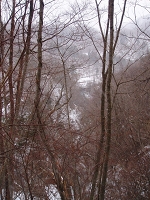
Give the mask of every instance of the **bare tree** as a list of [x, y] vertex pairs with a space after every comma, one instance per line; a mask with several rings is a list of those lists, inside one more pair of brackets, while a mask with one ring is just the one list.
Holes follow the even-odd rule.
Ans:
[[[108, 167], [109, 156], [110, 152], [111, 138], [111, 127], [112, 113], [111, 86], [113, 70], [113, 59], [116, 46], [120, 32], [126, 5], [126, 1], [125, 0], [122, 15], [115, 38], [114, 35], [114, 20], [113, 22], [114, 14], [114, 1], [109, 1], [108, 4], [108, 15], [106, 29], [104, 34], [101, 23], [100, 5], [101, 4], [96, 1], [95, 0], [100, 31], [103, 41], [103, 54], [102, 58], [100, 55], [100, 57], [102, 61], [102, 76], [101, 109], [101, 133], [98, 150], [96, 154], [96, 160], [94, 174], [93, 173], [92, 187], [90, 197], [91, 200], [95, 198], [102, 199], [100, 200], [104, 199], [105, 190]], [[108, 55], [108, 66], [107, 63], [107, 53]], [[99, 52], [96, 46], [95, 46], [98, 53], [100, 53]]]

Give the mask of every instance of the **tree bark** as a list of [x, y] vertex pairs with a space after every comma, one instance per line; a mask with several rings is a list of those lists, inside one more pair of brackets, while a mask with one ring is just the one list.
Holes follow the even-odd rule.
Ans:
[[[99, 7], [100, 7], [100, 3], [99, 3], [95, 0], [98, 19], [98, 20], [101, 36], [103, 40], [103, 44], [104, 46], [103, 50], [102, 65], [102, 81], [101, 108], [101, 117], [100, 115], [101, 130], [98, 150], [96, 154], [96, 161], [92, 182], [92, 186], [90, 196], [90, 200], [96, 199], [101, 200], [103, 200], [105, 195], [108, 166], [109, 156], [110, 152], [111, 138], [111, 134], [112, 130], [111, 125], [112, 115], [111, 84], [113, 69], [113, 57], [118, 40], [121, 27], [123, 20], [124, 15], [126, 6], [126, 0], [124, 1], [124, 5], [122, 14], [119, 26], [114, 40], [114, 0], [109, 0], [108, 3], [108, 20], [107, 22], [105, 34], [104, 33], [101, 25], [101, 21], [100, 19], [101, 17]], [[109, 58], [108, 63], [108, 68], [107, 66], [106, 59], [107, 53]]]
[[[20, 106], [20, 104], [24, 87], [25, 82], [25, 78], [28, 65], [30, 52], [30, 48], [31, 44], [30, 45], [31, 39], [32, 27], [32, 23], [34, 11], [34, 9], [33, 5], [34, 1], [33, 0], [29, 2], [30, 8], [28, 22], [27, 36], [26, 40], [24, 44], [24, 48], [21, 55], [20, 64], [19, 72], [17, 82], [17, 91], [16, 98], [15, 115], [15, 119], [17, 120], [19, 112]], [[26, 4], [25, 9], [25, 13], [26, 15], [27, 6]], [[27, 2], [26, 3], [27, 5]]]
[[[2, 90], [1, 81], [0, 84], [0, 169], [2, 169], [4, 167], [4, 159], [5, 161], [4, 154], [4, 142], [3, 138], [2, 121], [2, 115], [3, 115], [2, 111], [3, 107], [2, 102]], [[3, 63], [4, 47], [4, 43], [3, 45], [4, 37], [4, 30], [1, 13], [1, 0], [0, 2], [0, 77], [2, 77], [3, 71]], [[4, 178], [4, 174], [3, 170], [1, 170], [0, 174], [0, 194], [2, 197], [2, 190], [3, 188], [2, 183]]]
[[107, 127], [106, 135], [107, 133], [106, 138], [105, 150], [104, 155], [105, 155], [104, 159], [102, 176], [101, 185], [100, 191], [99, 200], [104, 200], [106, 184], [107, 173], [108, 169], [108, 164], [110, 151], [111, 139], [111, 121], [112, 117], [111, 98], [111, 83], [112, 77], [113, 59], [113, 50], [114, 32], [114, 24], [113, 20], [114, 16], [114, 0], [109, 0], [109, 12], [110, 30], [109, 29], [110, 33], [109, 52], [109, 59], [108, 70], [107, 85], [106, 89], [107, 99], [107, 120], [106, 129]]

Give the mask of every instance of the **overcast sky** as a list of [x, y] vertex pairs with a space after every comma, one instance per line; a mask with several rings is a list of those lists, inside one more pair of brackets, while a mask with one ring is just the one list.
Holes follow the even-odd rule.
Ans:
[[[95, 27], [98, 27], [98, 22], [96, 14], [97, 13], [93, 11], [95, 8], [95, 0], [58, 0], [53, 2], [53, 6], [51, 7], [51, 11], [47, 10], [46, 9], [47, 15], [47, 17], [50, 18], [50, 16], [57, 14], [59, 15], [59, 13], [61, 14], [66, 11], [71, 12], [71, 10], [70, 8], [72, 4], [77, 3], [80, 5], [81, 4], [84, 2], [86, 3], [91, 2], [91, 6], [89, 3], [89, 10], [84, 12], [86, 12], [86, 13], [85, 17], [90, 19], [95, 15], [95, 19], [93, 19], [92, 23], [87, 20], [87, 24], [88, 23]], [[129, 23], [133, 20], [143, 17], [143, 18], [150, 14], [150, 0], [127, 0], [126, 12], [124, 18], [124, 23]], [[121, 16], [124, 2], [124, 0], [115, 0], [115, 13], [117, 17], [117, 24], [119, 24], [119, 16]], [[107, 7], [108, 1], [109, 0], [97, 0], [102, 2], [100, 8], [101, 9], [103, 9], [104, 6], [106, 9], [106, 10], [102, 16], [103, 17], [103, 21], [106, 21], [108, 14], [107, 16], [107, 11], [108, 5]], [[45, 3], [50, 3], [50, 0], [44, 0]], [[46, 6], [47, 8], [49, 7], [47, 6]], [[85, 14], [83, 13], [82, 13], [83, 15]]]
[[[145, 15], [150, 15], [150, 0], [129, 0], [127, 6], [126, 11], [126, 15], [134, 20], [135, 18], [135, 13], [137, 18], [147, 16]], [[130, 18], [125, 18], [125, 21], [128, 21], [129, 19]]]
[[[129, 22], [130, 20], [130, 18], [134, 20], [135, 18], [135, 14], [137, 18], [146, 16], [146, 15], [150, 14], [150, 0], [127, 0], [126, 13], [126, 15], [124, 19], [124, 22]], [[124, 0], [115, 0], [115, 8], [116, 12], [120, 12], [121, 15], [121, 10], [123, 6]], [[67, 2], [71, 4], [71, 3], [78, 2], [80, 4], [82, 2], [87, 2], [88, 0], [87, 1], [83, 0], [64, 0], [64, 2]], [[106, 5], [107, 7], [107, 4], [108, 0], [103, 0], [102, 3], [102, 5]], [[90, 0], [88, 1], [93, 2], [93, 6], [95, 4], [95, 0]], [[97, 1], [99, 2], [101, 0]]]

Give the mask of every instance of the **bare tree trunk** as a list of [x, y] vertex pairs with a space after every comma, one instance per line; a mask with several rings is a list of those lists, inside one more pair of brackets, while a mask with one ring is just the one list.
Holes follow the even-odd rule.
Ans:
[[[40, 4], [39, 13], [39, 18], [38, 35], [38, 41], [37, 39], [38, 45], [38, 64], [36, 78], [36, 89], [34, 103], [35, 106], [33, 110], [32, 111], [31, 115], [31, 119], [32, 121], [34, 117], [36, 118], [40, 129], [41, 123], [40, 103], [41, 93], [41, 81], [42, 63], [42, 37], [43, 23], [43, 19], [44, 5], [43, 0], [39, 0], [39, 6]], [[30, 47], [31, 26], [31, 24], [33, 16], [33, 3], [31, 4], [30, 2], [30, 14], [29, 18], [28, 29], [30, 32], [29, 36], [27, 39], [27, 45], [28, 43]], [[27, 181], [30, 197], [31, 200], [35, 199], [32, 193], [32, 188], [31, 188], [29, 183], [27, 171], [26, 174]], [[23, 80], [21, 87], [21, 93], [24, 84], [25, 74], [26, 74], [27, 64], [24, 69]], [[26, 61], [28, 61], [29, 52], [29, 48], [27, 46], [27, 52]], [[43, 134], [42, 132], [41, 134]]]
[[40, 116], [40, 104], [39, 106], [41, 95], [41, 80], [42, 64], [42, 37], [43, 21], [43, 17], [44, 5], [43, 0], [39, 0], [40, 5], [39, 16], [39, 23], [38, 38], [38, 42], [37, 40], [38, 44], [38, 66], [36, 78], [36, 90], [35, 103], [35, 107], [37, 115]]
[[[0, 194], [2, 199], [2, 194], [3, 184], [2, 184], [4, 176], [4, 171], [2, 170], [4, 167], [4, 142], [3, 138], [2, 121], [2, 113], [3, 115], [2, 111], [3, 107], [2, 102], [2, 87], [0, 82], [0, 170], [1, 168], [0, 175]], [[0, 3], [0, 78], [2, 78], [3, 69], [2, 65], [3, 67], [3, 61], [4, 47], [4, 43], [3, 45], [4, 39], [4, 32], [2, 20], [1, 11], [1, 0]]]
[[[33, 5], [34, 1], [33, 0], [28, 4], [30, 4], [30, 8], [28, 22], [27, 36], [26, 40], [24, 44], [24, 48], [21, 56], [20, 63], [19, 73], [17, 83], [17, 89], [16, 100], [15, 115], [16, 119], [17, 119], [19, 112], [21, 99], [23, 91], [25, 81], [25, 77], [29, 60], [30, 49], [30, 45], [32, 29], [32, 22], [34, 10]], [[25, 15], [26, 13], [28, 2], [26, 2], [25, 11]], [[24, 21], [24, 18], [23, 19]]]
[[12, 12], [11, 23], [10, 38], [9, 43], [10, 41], [9, 54], [9, 70], [8, 70], [10, 73], [8, 77], [9, 93], [10, 111], [9, 121], [10, 125], [10, 131], [9, 140], [7, 141], [6, 142], [6, 147], [8, 151], [6, 160], [5, 161], [6, 165], [5, 170], [5, 196], [6, 200], [11, 200], [12, 198], [12, 183], [13, 185], [12, 178], [13, 169], [12, 166], [13, 154], [8, 150], [12, 148], [12, 141], [10, 141], [11, 138], [12, 140], [13, 134], [13, 130], [14, 114], [14, 99], [13, 82], [13, 78], [12, 74], [13, 70], [13, 63], [14, 45], [14, 39], [15, 21], [15, 10], [16, 2], [17, 1], [13, 0], [12, 4]]
[[60, 194], [62, 200], [69, 200], [70, 198], [65, 188], [66, 182], [65, 180], [62, 180], [62, 177], [60, 173], [59, 172], [59, 167], [54, 156], [54, 155], [49, 146], [47, 143], [46, 136], [43, 126], [42, 121], [42, 117], [40, 111], [40, 107], [41, 89], [41, 81], [42, 63], [42, 35], [43, 19], [43, 15], [44, 5], [43, 0], [40, 0], [40, 6], [39, 17], [39, 21], [38, 40], [38, 67], [36, 79], [36, 86], [35, 105], [35, 112], [38, 123], [39, 132], [42, 142], [46, 149], [51, 159], [52, 167], [55, 179], [57, 186], [57, 188]]
[[111, 104], [111, 84], [112, 76], [113, 58], [113, 50], [114, 32], [114, 24], [113, 20], [114, 16], [114, 0], [109, 0], [109, 12], [110, 30], [110, 34], [109, 51], [109, 60], [108, 69], [107, 86], [106, 92], [107, 94], [107, 132], [105, 148], [105, 153], [104, 151], [105, 157], [103, 167], [103, 171], [102, 175], [101, 186], [99, 200], [104, 200], [105, 190], [106, 186], [106, 182], [108, 167], [109, 156], [110, 152], [111, 136], [111, 115], [112, 111]]
[[61, 58], [62, 60], [63, 65], [64, 77], [65, 88], [66, 98], [66, 104], [67, 102], [66, 106], [67, 114], [68, 126], [70, 129], [70, 119], [69, 104], [69, 96], [68, 91], [67, 80], [67, 76], [65, 63], [63, 59], [64, 58]]
[[[97, 2], [97, 0], [95, 0], [98, 17], [100, 31], [103, 39], [104, 49], [103, 48], [102, 66], [102, 85], [101, 102], [101, 114], [100, 118], [101, 124], [101, 134], [99, 142], [98, 150], [96, 156], [95, 168], [92, 181], [92, 187], [90, 195], [90, 200], [93, 200], [95, 195], [96, 190], [96, 187], [101, 187], [101, 181], [103, 157], [104, 155], [103, 153], [104, 141], [106, 130], [105, 123], [106, 119], [105, 114], [105, 110], [106, 92], [106, 86], [107, 76], [108, 72], [106, 67], [106, 63], [107, 45], [109, 25], [109, 20], [108, 18], [106, 32], [104, 36], [104, 34], [101, 25], [100, 19], [99, 6]], [[100, 190], [97, 188], [98, 190], [96, 191]]]
[[59, 53], [61, 60], [63, 68], [64, 80], [63, 84], [64, 84], [65, 91], [66, 101], [66, 112], [67, 116], [68, 128], [69, 128], [71, 127], [70, 120], [69, 104], [69, 98], [70, 100], [69, 95], [69, 91], [67, 82], [67, 78], [69, 75], [67, 74], [66, 63], [65, 63], [66, 61], [64, 57], [64, 53], [62, 53], [59, 45], [59, 41], [57, 37], [57, 44], [56, 42], [57, 46], [57, 49]]
[[9, 50], [10, 48], [9, 61], [9, 71], [11, 72], [8, 78], [9, 86], [10, 103], [10, 124], [13, 125], [14, 117], [14, 98], [13, 83], [13, 79], [12, 75], [13, 67], [14, 46], [14, 38], [15, 22], [15, 8], [16, 2], [17, 1], [13, 0], [12, 16], [11, 20], [11, 24], [10, 39], [10, 45]]
[[13, 67], [13, 49], [14, 37], [15, 21], [15, 2], [16, 4], [15, 0], [13, 0], [12, 16], [11, 20], [11, 24], [10, 39], [10, 48], [9, 63], [9, 71], [11, 72], [8, 78], [9, 85], [10, 101], [10, 124], [13, 125], [14, 117], [14, 99], [13, 84], [13, 79], [12, 75]]
[[[124, 1], [124, 5], [122, 14], [120, 22], [118, 29], [116, 33], [116, 37], [114, 40], [114, 24], [113, 20], [114, 16], [114, 0], [109, 0], [108, 3], [108, 19], [105, 34], [104, 34], [100, 19], [101, 17], [99, 7], [100, 7], [100, 3], [99, 3], [95, 0], [97, 12], [98, 20], [101, 36], [103, 40], [103, 44], [104, 46], [103, 50], [102, 65], [102, 84], [101, 105], [101, 132], [98, 150], [96, 154], [96, 161], [95, 168], [92, 181], [92, 186], [90, 196], [90, 200], [96, 199], [101, 200], [105, 199], [104, 198], [106, 185], [106, 181], [108, 168], [108, 164], [110, 151], [111, 137], [111, 126], [112, 112], [111, 91], [111, 84], [113, 69], [113, 57], [114, 53], [118, 40], [121, 27], [123, 21], [124, 13], [125, 13], [126, 1]], [[106, 53], [107, 55], [108, 53], [109, 57], [108, 68], [106, 65]], [[108, 33], [109, 35], [109, 41], [108, 38]], [[109, 48], [108, 45], [108, 40], [109, 42]]]

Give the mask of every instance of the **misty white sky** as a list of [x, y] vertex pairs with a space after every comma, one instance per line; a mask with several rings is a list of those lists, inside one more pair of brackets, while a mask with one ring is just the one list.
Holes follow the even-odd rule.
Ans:
[[[124, 22], [127, 23], [128, 23], [132, 20], [135, 20], [135, 15], [136, 17], [136, 18], [143, 17], [149, 14], [150, 16], [150, 0], [127, 0], [126, 13], [124, 18]], [[93, 9], [95, 6], [95, 0], [57, 0], [60, 1], [62, 3], [63, 3], [59, 9], [60, 9], [60, 11], [68, 10], [69, 9], [69, 5], [76, 3], [81, 4], [84, 2], [86, 3], [90, 2], [91, 4], [92, 5], [93, 3]], [[124, 0], [115, 0], [115, 12], [118, 16], [121, 15]], [[102, 0], [101, 7], [102, 9], [103, 7], [107, 8], [107, 6], [108, 0]], [[91, 9], [92, 9], [92, 6], [91, 7], [90, 5]], [[97, 1], [99, 2], [101, 0]], [[107, 12], [106, 15], [107, 17]], [[105, 16], [104, 14], [103, 16]], [[65, 6], [62, 6], [63, 5]]]
[[133, 19], [134, 21], [136, 15], [136, 18], [143, 17], [147, 15], [150, 15], [150, 0], [129, 0], [127, 4], [126, 12], [126, 16], [129, 17], [129, 18], [126, 18], [125, 17], [125, 21], [128, 21], [129, 19], [130, 18]]

